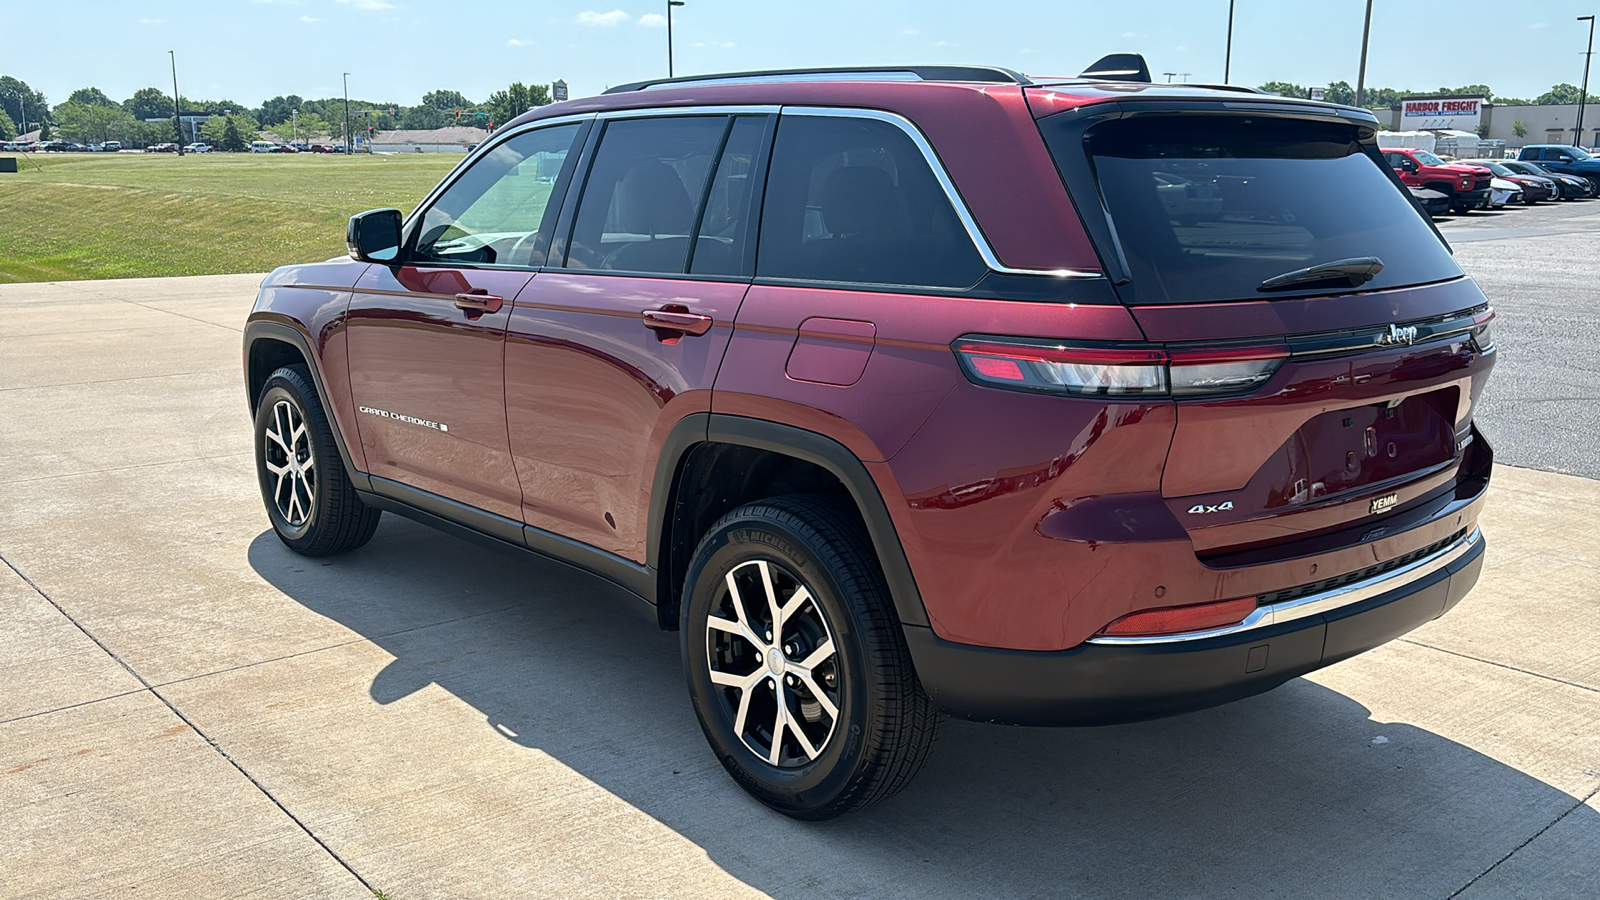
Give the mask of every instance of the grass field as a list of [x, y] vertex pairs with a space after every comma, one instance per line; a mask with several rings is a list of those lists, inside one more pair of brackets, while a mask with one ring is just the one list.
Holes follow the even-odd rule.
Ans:
[[393, 206], [409, 212], [461, 157], [455, 154], [361, 155], [350, 157], [315, 154], [276, 155], [262, 154], [35, 154], [19, 155], [20, 173], [0, 173], [0, 282], [43, 281], [252, 272], [264, 272], [284, 264], [324, 259], [344, 253], [345, 220], [364, 209]]

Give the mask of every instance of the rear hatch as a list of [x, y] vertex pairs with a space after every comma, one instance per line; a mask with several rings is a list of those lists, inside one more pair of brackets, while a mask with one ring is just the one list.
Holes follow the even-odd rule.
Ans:
[[1414, 511], [1455, 487], [1471, 436], [1472, 409], [1493, 362], [1487, 302], [1377, 153], [1372, 140], [1375, 124], [1355, 112], [1285, 103], [1212, 101], [1189, 104], [1127, 102], [1046, 117], [1039, 122], [1120, 295], [1152, 345], [1159, 345], [1169, 363], [1177, 423], [1162, 479], [1162, 495], [1205, 562], [1218, 566], [1256, 563], [1333, 549], [1384, 535], [1383, 523], [1415, 521]]

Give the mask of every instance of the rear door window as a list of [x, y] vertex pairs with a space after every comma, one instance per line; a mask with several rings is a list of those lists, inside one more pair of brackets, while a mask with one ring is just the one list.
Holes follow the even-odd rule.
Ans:
[[900, 128], [888, 122], [869, 118], [796, 115], [783, 115], [778, 128], [763, 206], [757, 273], [759, 277], [881, 285], [968, 288], [988, 270], [920, 150]]
[[[1261, 117], [1249, 119], [1153, 116], [1109, 123], [1090, 133], [1089, 149], [1097, 179], [1136, 286], [1137, 304], [1162, 304], [1274, 298], [1334, 293], [1325, 282], [1287, 290], [1261, 291], [1263, 281], [1295, 270], [1359, 257], [1378, 257], [1385, 266], [1371, 281], [1349, 290], [1374, 290], [1446, 280], [1462, 274], [1446, 247], [1376, 159], [1366, 154], [1353, 126]], [[1064, 144], [1051, 146], [1054, 153], [1083, 152]]]
[[689, 260], [690, 244], [713, 165], [717, 163], [730, 120], [725, 116], [678, 116], [619, 120], [607, 124], [579, 200], [566, 265], [570, 268], [666, 274], [684, 274]]

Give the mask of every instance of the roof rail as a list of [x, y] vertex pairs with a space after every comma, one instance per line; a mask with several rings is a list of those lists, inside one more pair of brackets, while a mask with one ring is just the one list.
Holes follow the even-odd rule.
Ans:
[[796, 81], [944, 81], [1027, 85], [1034, 83], [1025, 76], [1012, 70], [996, 67], [946, 65], [938, 66], [838, 67], [826, 68], [770, 70], [713, 74], [641, 81], [609, 88], [604, 95], [678, 86]]
[[1117, 53], [1104, 56], [1084, 71], [1080, 77], [1088, 79], [1108, 80], [1147, 83], [1152, 81], [1150, 70], [1143, 56], [1137, 53]]

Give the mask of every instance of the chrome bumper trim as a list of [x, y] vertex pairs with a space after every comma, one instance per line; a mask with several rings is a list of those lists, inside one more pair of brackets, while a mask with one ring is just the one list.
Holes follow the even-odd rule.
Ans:
[[1260, 607], [1238, 624], [1208, 630], [1164, 635], [1134, 636], [1097, 636], [1089, 639], [1087, 643], [1107, 645], [1134, 645], [1185, 642], [1224, 636], [1284, 623], [1324, 613], [1364, 601], [1422, 579], [1455, 562], [1472, 549], [1480, 540], [1480, 529], [1475, 526], [1470, 532], [1451, 545], [1430, 556], [1373, 577], [1319, 593], [1273, 605]]

